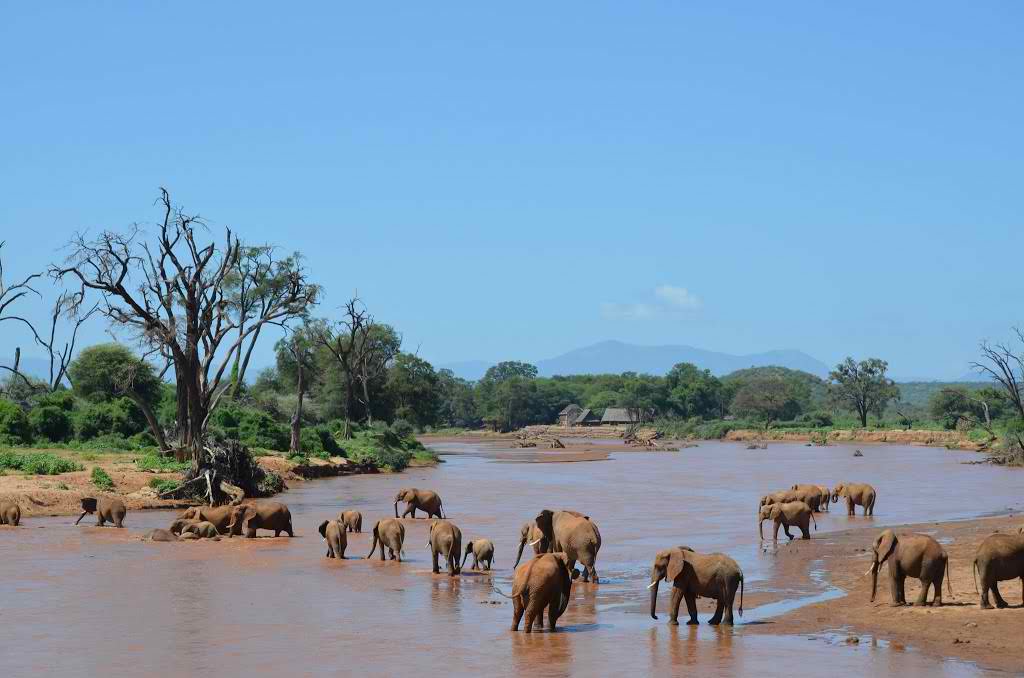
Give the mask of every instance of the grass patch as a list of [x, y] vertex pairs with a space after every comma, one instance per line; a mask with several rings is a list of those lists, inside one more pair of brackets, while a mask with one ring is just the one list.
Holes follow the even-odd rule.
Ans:
[[341, 442], [347, 457], [355, 463], [373, 463], [380, 469], [393, 472], [402, 471], [418, 454], [420, 459], [436, 460], [435, 455], [427, 450], [421, 443], [411, 436], [401, 437], [389, 429], [371, 430], [358, 431], [352, 439]]
[[139, 471], [148, 472], [180, 472], [190, 468], [189, 462], [177, 462], [174, 458], [168, 457], [162, 457], [156, 454], [147, 454], [135, 460], [136, 467]]
[[0, 469], [18, 470], [27, 474], [40, 475], [57, 475], [63, 473], [85, 470], [82, 465], [74, 461], [69, 460], [51, 453], [42, 452], [28, 453], [22, 453], [11, 451], [0, 452]]
[[91, 480], [95, 487], [101, 490], [110, 491], [114, 490], [115, 486], [113, 481], [109, 474], [100, 467], [97, 466], [92, 468], [91, 476]]
[[173, 479], [151, 478], [148, 485], [160, 494], [177, 489], [181, 484], [179, 480]]

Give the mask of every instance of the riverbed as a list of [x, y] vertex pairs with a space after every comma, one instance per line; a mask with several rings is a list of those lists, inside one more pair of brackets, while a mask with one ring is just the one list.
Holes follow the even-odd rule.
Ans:
[[[68, 517], [30, 519], [22, 528], [0, 530], [0, 603], [7, 624], [0, 674], [129, 675], [395, 675], [411, 671], [444, 672], [448, 675], [632, 675], [693, 670], [712, 675], [790, 675], [818, 666], [823, 673], [847, 670], [956, 676], [983, 675], [982, 669], [865, 637], [851, 646], [840, 619], [829, 620], [813, 637], [743, 633], [798, 604], [834, 595], [825, 571], [782, 590], [770, 585], [773, 564], [786, 547], [757, 540], [756, 510], [759, 495], [797, 483], [871, 482], [879, 492], [874, 518], [848, 517], [840, 503], [818, 518], [815, 540], [852, 527], [953, 520], [1021, 509], [1020, 474], [1000, 468], [962, 463], [980, 458], [974, 453], [920, 447], [771, 444], [767, 450], [748, 450], [740, 443], [709, 443], [675, 452], [612, 452], [606, 460], [575, 463], [516, 463], [487, 444], [438, 443], [446, 463], [393, 475], [354, 476], [307, 482], [277, 498], [291, 507], [297, 537], [173, 544], [139, 542], [144, 530], [169, 525], [174, 512], [130, 512], [124, 529], [78, 526]], [[578, 583], [558, 633], [511, 633], [511, 604], [492, 588], [509, 593], [519, 526], [543, 508], [570, 508], [588, 514], [599, 524], [604, 542], [597, 561], [600, 585]], [[648, 617], [646, 587], [653, 552], [676, 544], [731, 554], [745, 570], [747, 606], [736, 628], [667, 626], [668, 594], [662, 591], [658, 622]], [[430, 573], [426, 520], [407, 520], [406, 563], [366, 560], [374, 520], [393, 515], [392, 499], [398, 487], [434, 488], [442, 495], [447, 516], [462, 528], [464, 541], [483, 536], [496, 542], [496, 569], [488, 575], [467, 570], [456, 579]], [[345, 508], [364, 512], [364, 533], [350, 536], [347, 561], [327, 560], [316, 526]]]

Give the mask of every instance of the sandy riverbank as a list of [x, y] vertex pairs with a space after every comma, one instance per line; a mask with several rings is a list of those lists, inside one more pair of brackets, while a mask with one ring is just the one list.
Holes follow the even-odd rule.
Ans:
[[[1012, 607], [1001, 610], [982, 610], [973, 584], [972, 563], [978, 544], [993, 532], [1014, 533], [1024, 524], [1024, 515], [1013, 515], [953, 522], [916, 524], [895, 528], [896, 533], [917, 532], [931, 535], [944, 545], [950, 557], [950, 576], [953, 595], [944, 587], [944, 605], [940, 607], [891, 607], [887, 570], [880, 571], [877, 598], [871, 603], [871, 577], [863, 575], [871, 563], [871, 546], [880, 529], [867, 527], [829, 534], [814, 534], [811, 541], [796, 540], [786, 545], [780, 541], [775, 569], [767, 587], [785, 589], [806, 584], [813, 570], [824, 570], [828, 583], [847, 592], [846, 596], [800, 608], [787, 614], [744, 628], [748, 632], [770, 634], [818, 634], [831, 631], [851, 636], [866, 635], [887, 640], [896, 648], [911, 646], [926, 653], [975, 662], [984, 667], [1017, 672], [1024, 671], [1024, 656], [1021, 652], [1021, 639], [1024, 635], [1024, 612], [1020, 579], [1000, 583], [1000, 591]], [[911, 601], [921, 589], [917, 580], [907, 579], [906, 598]]]

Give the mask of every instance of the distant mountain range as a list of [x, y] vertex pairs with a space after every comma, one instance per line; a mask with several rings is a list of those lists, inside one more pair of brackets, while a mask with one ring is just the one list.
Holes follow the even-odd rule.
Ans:
[[[772, 365], [801, 370], [823, 377], [828, 375], [830, 368], [824, 363], [798, 350], [780, 350], [744, 355], [738, 355], [706, 350], [684, 345], [644, 346], [615, 341], [606, 341], [573, 350], [556, 357], [535, 362], [541, 376], [634, 372], [658, 375], [666, 374], [676, 363], [689, 362], [720, 376], [740, 369]], [[438, 366], [450, 370], [464, 379], [479, 380], [493, 363], [485, 361], [462, 361]]]

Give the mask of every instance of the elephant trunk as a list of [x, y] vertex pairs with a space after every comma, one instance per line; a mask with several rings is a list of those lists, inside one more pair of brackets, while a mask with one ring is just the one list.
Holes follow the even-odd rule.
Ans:
[[872, 592], [870, 600], [874, 602], [876, 597], [877, 585], [879, 566], [877, 559], [873, 562], [871, 570], [872, 578]]
[[397, 499], [394, 503], [394, 517], [397, 518], [399, 517], [397, 509], [398, 500], [397, 502]]
[[74, 525], [78, 525], [82, 518], [84, 518], [88, 513], [88, 511], [83, 511], [82, 513], [76, 521]]
[[759, 537], [763, 542], [763, 524], [764, 520], [763, 518], [759, 518], [758, 527]]
[[460, 570], [465, 567], [464, 566], [470, 552], [470, 551], [471, 550], [467, 549], [462, 561], [460, 565]]
[[517, 555], [513, 569], [517, 567], [520, 561], [526, 542], [526, 538], [525, 537], [520, 540]]
[[656, 579], [647, 587], [651, 589], [650, 600], [650, 614], [651, 618], [657, 620], [656, 611], [656, 605], [659, 586], [660, 579]]

